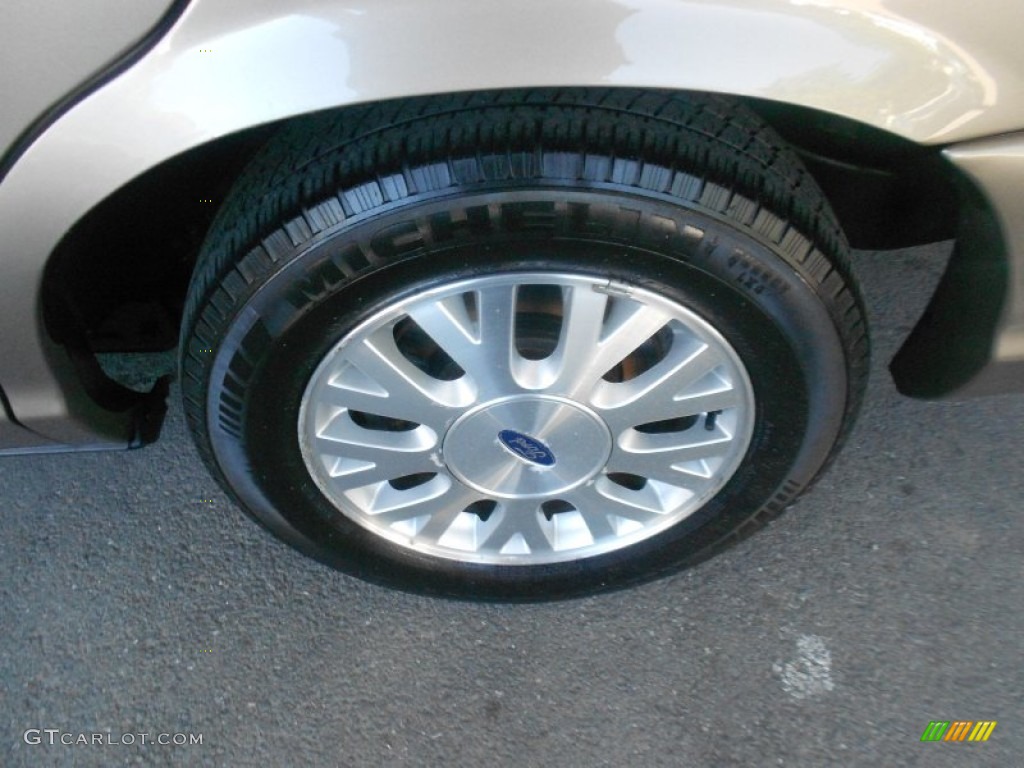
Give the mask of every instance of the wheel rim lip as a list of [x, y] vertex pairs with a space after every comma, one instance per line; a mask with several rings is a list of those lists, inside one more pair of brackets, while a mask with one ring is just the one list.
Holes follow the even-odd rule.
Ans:
[[[689, 517], [720, 492], [742, 463], [753, 436], [755, 409], [753, 388], [742, 360], [718, 329], [698, 314], [675, 300], [630, 283], [622, 283], [588, 272], [543, 271], [535, 270], [459, 279], [409, 293], [376, 311], [342, 336], [323, 357], [310, 377], [301, 397], [298, 422], [299, 449], [307, 470], [322, 494], [337, 512], [372, 533], [413, 552], [470, 564], [527, 566], [565, 562], [609, 553], [651, 538]], [[615, 295], [624, 288], [631, 300], [669, 310], [672, 318], [710, 342], [727, 358], [740, 401], [736, 409], [741, 414], [731, 440], [732, 447], [721, 471], [716, 471], [704, 488], [685, 503], [638, 529], [622, 533], [585, 546], [527, 554], [452, 549], [381, 525], [365, 510], [354, 507], [351, 499], [333, 492], [317, 459], [309, 427], [314, 401], [311, 395], [322, 382], [334, 359], [374, 329], [391, 326], [407, 315], [410, 307], [481, 288], [485, 285], [509, 285], [529, 285], [588, 286], [595, 289], [608, 288], [608, 294]], [[448, 431], [436, 437], [442, 446], [452, 426], [472, 411], [478, 411], [499, 400], [523, 397], [521, 392], [481, 403], [474, 403], [448, 422]], [[589, 413], [594, 413], [588, 406], [556, 394], [543, 397], [565, 400]], [[589, 486], [602, 478], [600, 469], [581, 483]], [[536, 501], [541, 497], [529, 497], [527, 501]], [[619, 440], [612, 432], [613, 444]]]

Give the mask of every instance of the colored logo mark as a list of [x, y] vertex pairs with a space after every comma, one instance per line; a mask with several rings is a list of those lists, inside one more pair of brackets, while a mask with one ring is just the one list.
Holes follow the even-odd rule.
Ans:
[[997, 724], [997, 721], [931, 721], [921, 737], [921, 741], [933, 742], [938, 741], [961, 742], [966, 741], [983, 742], [988, 740]]
[[556, 462], [554, 454], [537, 439], [513, 430], [506, 430], [499, 431], [498, 438], [502, 445], [515, 455], [528, 462], [543, 466], [553, 466]]

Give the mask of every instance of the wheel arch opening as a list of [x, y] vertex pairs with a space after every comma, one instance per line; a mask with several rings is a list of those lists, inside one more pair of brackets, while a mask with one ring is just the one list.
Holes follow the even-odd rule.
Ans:
[[[81, 351], [86, 359], [102, 352], [154, 352], [175, 348], [188, 285], [202, 240], [220, 205], [243, 168], [283, 121], [247, 129], [193, 148], [147, 170], [96, 205], [71, 228], [50, 256], [43, 282], [43, 305], [46, 328], [56, 342]], [[747, 98], [741, 99], [795, 149], [828, 198], [853, 248], [880, 249], [912, 246], [954, 237], [960, 209], [957, 172], [941, 157], [941, 147], [925, 147], [849, 119], [793, 105]], [[99, 376], [93, 365], [79, 370], [83, 379]], [[336, 108], [340, 116], [354, 107]]]

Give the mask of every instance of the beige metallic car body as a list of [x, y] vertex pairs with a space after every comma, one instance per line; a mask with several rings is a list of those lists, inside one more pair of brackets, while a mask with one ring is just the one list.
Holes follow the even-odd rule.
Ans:
[[938, 365], [937, 331], [967, 294], [984, 297], [991, 316], [961, 329], [983, 358], [951, 389], [985, 391], [1023, 385], [1024, 341], [1024, 150], [1024, 51], [1019, 42], [1020, 5], [1012, 0], [987, 0], [983, 10], [960, 4], [891, 0], [422, 0], [308, 0], [286, 3], [258, 0], [123, 3], [96, 0], [80, 4], [15, 2], [13, 19], [0, 28], [2, 94], [0, 188], [0, 390], [0, 451], [122, 447], [135, 438], [133, 409], [111, 410], [98, 406], [64, 345], [57, 343], [44, 322], [42, 300], [49, 257], [78, 221], [125, 185], [171, 158], [240, 131], [308, 112], [404, 96], [507, 87], [622, 86], [703, 91], [750, 97], [836, 117], [829, 124], [855, 144], [858, 126], [870, 126], [905, 142], [936, 147], [970, 191], [961, 207], [961, 243], [928, 328], [919, 329], [916, 356]]

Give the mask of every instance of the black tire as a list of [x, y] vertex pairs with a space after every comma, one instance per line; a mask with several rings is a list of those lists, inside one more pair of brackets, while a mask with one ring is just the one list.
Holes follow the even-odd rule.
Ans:
[[[435, 594], [504, 599], [556, 598], [627, 585], [693, 564], [759, 528], [814, 480], [849, 430], [864, 391], [868, 352], [864, 308], [847, 265], [847, 245], [823, 196], [796, 157], [768, 127], [742, 105], [718, 97], [623, 90], [493, 92], [387, 103], [302, 118], [282, 128], [240, 178], [207, 237], [192, 281], [182, 332], [182, 381], [186, 415], [200, 452], [221, 483], [255, 518], [284, 540], [326, 563], [369, 580]], [[336, 343], [380, 310], [452, 281], [523, 272], [569, 273], [606, 279], [666, 298], [709, 322], [726, 339], [747, 369], [755, 404], [749, 448], [723, 488], [674, 526], [624, 547], [578, 559], [529, 565], [472, 562], [425, 554], [374, 534], [328, 500], [306, 468], [298, 435], [300, 404], [311, 375]]]

